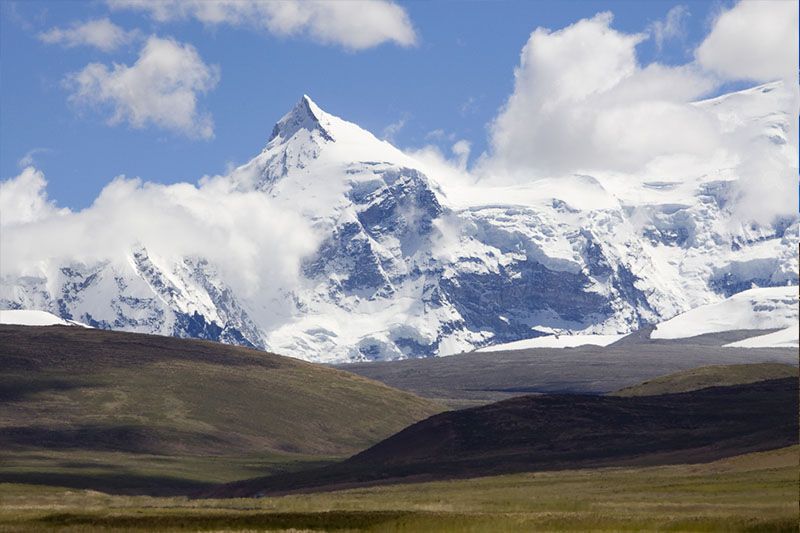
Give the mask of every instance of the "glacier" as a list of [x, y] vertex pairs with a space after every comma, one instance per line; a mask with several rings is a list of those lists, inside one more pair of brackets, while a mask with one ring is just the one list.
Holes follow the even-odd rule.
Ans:
[[[363, 361], [447, 355], [554, 334], [618, 335], [666, 320], [694, 308], [710, 304], [755, 287], [798, 285], [798, 216], [782, 217], [766, 222], [737, 222], [733, 212], [737, 178], [735, 166], [710, 173], [632, 179], [613, 175], [578, 175], [538, 180], [522, 185], [498, 186], [480, 183], [461, 188], [443, 185], [426, 164], [355, 125], [322, 110], [306, 95], [294, 108], [277, 122], [262, 153], [225, 175], [212, 177], [234, 191], [260, 193], [304, 218], [320, 240], [317, 247], [303, 258], [296, 284], [276, 288], [288, 311], [263, 319], [270, 302], [260, 295], [237, 292], [209, 258], [190, 254], [178, 259], [158, 256], [143, 242], [108, 260], [46, 263], [36, 272], [1, 276], [0, 308], [41, 310], [91, 327], [205, 339], [248, 346], [319, 362]], [[732, 128], [754, 126], [773, 151], [789, 151], [790, 113], [781, 113], [781, 85], [770, 84], [697, 103]]]

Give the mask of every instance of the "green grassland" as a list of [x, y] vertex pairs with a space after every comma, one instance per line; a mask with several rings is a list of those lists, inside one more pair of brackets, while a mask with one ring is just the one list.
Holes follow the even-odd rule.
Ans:
[[98, 492], [16, 484], [0, 484], [0, 531], [34, 531], [51, 528], [63, 531], [189, 531], [294, 530], [387, 531], [577, 531], [797, 531], [800, 446], [740, 456], [705, 464], [633, 468], [609, 468], [521, 474], [442, 482], [420, 483], [258, 499], [220, 500], [192, 500], [181, 497], [112, 496]]
[[101, 451], [69, 450], [46, 450], [35, 449], [20, 451], [0, 450], [0, 482], [89, 489], [115, 494], [182, 495], [208, 489], [217, 484], [255, 477], [319, 467], [344, 458], [313, 455], [262, 453], [253, 453], [245, 455], [212, 455], [207, 456], [177, 455], [162, 455]]
[[611, 395], [628, 397], [637, 396], [651, 396], [655, 395], [687, 392], [714, 386], [727, 386], [751, 383], [759, 381], [791, 377], [798, 378], [798, 366], [778, 363], [757, 363], [755, 364], [713, 365], [700, 367], [674, 373], [646, 381], [640, 384], [624, 388]]

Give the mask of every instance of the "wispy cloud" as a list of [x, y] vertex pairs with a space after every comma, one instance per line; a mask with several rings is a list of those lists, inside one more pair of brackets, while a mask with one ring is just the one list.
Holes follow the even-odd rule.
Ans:
[[273, 1], [249, 0], [107, 0], [112, 9], [127, 9], [145, 12], [158, 22], [164, 22], [185, 19], [195, 19], [207, 25], [227, 25], [260, 28], [279, 36], [304, 35], [318, 42], [338, 45], [350, 50], [362, 50], [386, 43], [392, 43], [402, 46], [411, 46], [417, 44], [417, 34], [405, 9], [391, 1], [383, 0], [358, 1], [354, 0], [295, 0]]
[[65, 28], [54, 28], [38, 34], [38, 38], [43, 42], [50, 44], [59, 44], [66, 47], [91, 46], [106, 52], [112, 51], [135, 40], [141, 34], [136, 30], [127, 31], [113, 23], [107, 17], [74, 24]]
[[459, 111], [462, 116], [467, 116], [475, 113], [478, 109], [477, 100], [474, 96], [470, 96], [460, 105]]
[[382, 138], [390, 142], [395, 142], [396, 136], [405, 126], [409, 117], [410, 116], [406, 113], [396, 121], [390, 124], [383, 128], [382, 134]]
[[43, 154], [51, 152], [50, 148], [41, 147], [37, 147], [30, 150], [24, 154], [22, 158], [18, 162], [18, 166], [21, 168], [25, 168], [31, 166], [35, 166], [36, 163], [35, 158], [36, 154]]
[[690, 15], [688, 8], [683, 5], [676, 5], [669, 10], [666, 16], [663, 20], [657, 20], [649, 25], [648, 31], [652, 36], [658, 50], [661, 51], [666, 41], [674, 39], [684, 39], [687, 33], [686, 21]]

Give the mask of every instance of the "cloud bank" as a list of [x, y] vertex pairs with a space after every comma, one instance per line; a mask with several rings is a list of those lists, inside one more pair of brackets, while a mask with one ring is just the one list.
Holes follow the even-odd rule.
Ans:
[[297, 282], [300, 260], [317, 247], [317, 236], [300, 216], [275, 205], [268, 196], [258, 192], [233, 191], [224, 180], [209, 180], [200, 187], [185, 183], [168, 186], [119, 177], [106, 186], [90, 207], [76, 212], [58, 208], [47, 198], [45, 177], [41, 172], [29, 166], [16, 177], [0, 183], [0, 242], [3, 252], [0, 258], [0, 270], [3, 276], [36, 275], [49, 265], [60, 266], [74, 262], [93, 264], [100, 261], [124, 262], [136, 246], [144, 246], [149, 253], [167, 261], [180, 261], [185, 257], [203, 257], [219, 270], [228, 285], [243, 296], [257, 296], [265, 302], [276, 296], [280, 287], [292, 286]]
[[125, 122], [135, 129], [153, 125], [193, 138], [209, 139], [213, 137], [213, 121], [209, 113], [198, 110], [198, 96], [216, 87], [219, 79], [219, 67], [205, 64], [193, 45], [180, 43], [174, 40], [151, 36], [147, 40], [134, 65], [91, 63], [81, 70], [66, 76], [65, 85], [70, 91], [70, 101], [78, 105], [98, 108], [109, 111], [108, 122], [113, 125]]
[[277, 2], [254, 0], [108, 0], [111, 8], [134, 10], [146, 13], [158, 22], [193, 19], [210, 26], [222, 25], [252, 27], [262, 29], [279, 36], [306, 36], [320, 43], [338, 45], [350, 50], [361, 50], [390, 42], [403, 46], [411, 46], [417, 43], [417, 36], [406, 11], [395, 3], [384, 0], [359, 1], [355, 0], [289, 0]]

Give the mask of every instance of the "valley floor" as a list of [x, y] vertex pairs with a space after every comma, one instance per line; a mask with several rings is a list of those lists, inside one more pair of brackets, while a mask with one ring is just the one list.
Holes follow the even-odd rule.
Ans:
[[797, 531], [800, 446], [749, 454], [705, 464], [633, 468], [609, 468], [508, 475], [465, 480], [409, 484], [259, 499], [193, 500], [182, 497], [115, 496], [93, 491], [9, 483], [0, 484], [0, 531], [36, 531], [53, 528], [63, 531], [154, 530], [192, 531], [225, 530], [474, 531], [588, 530], [755, 531]]

